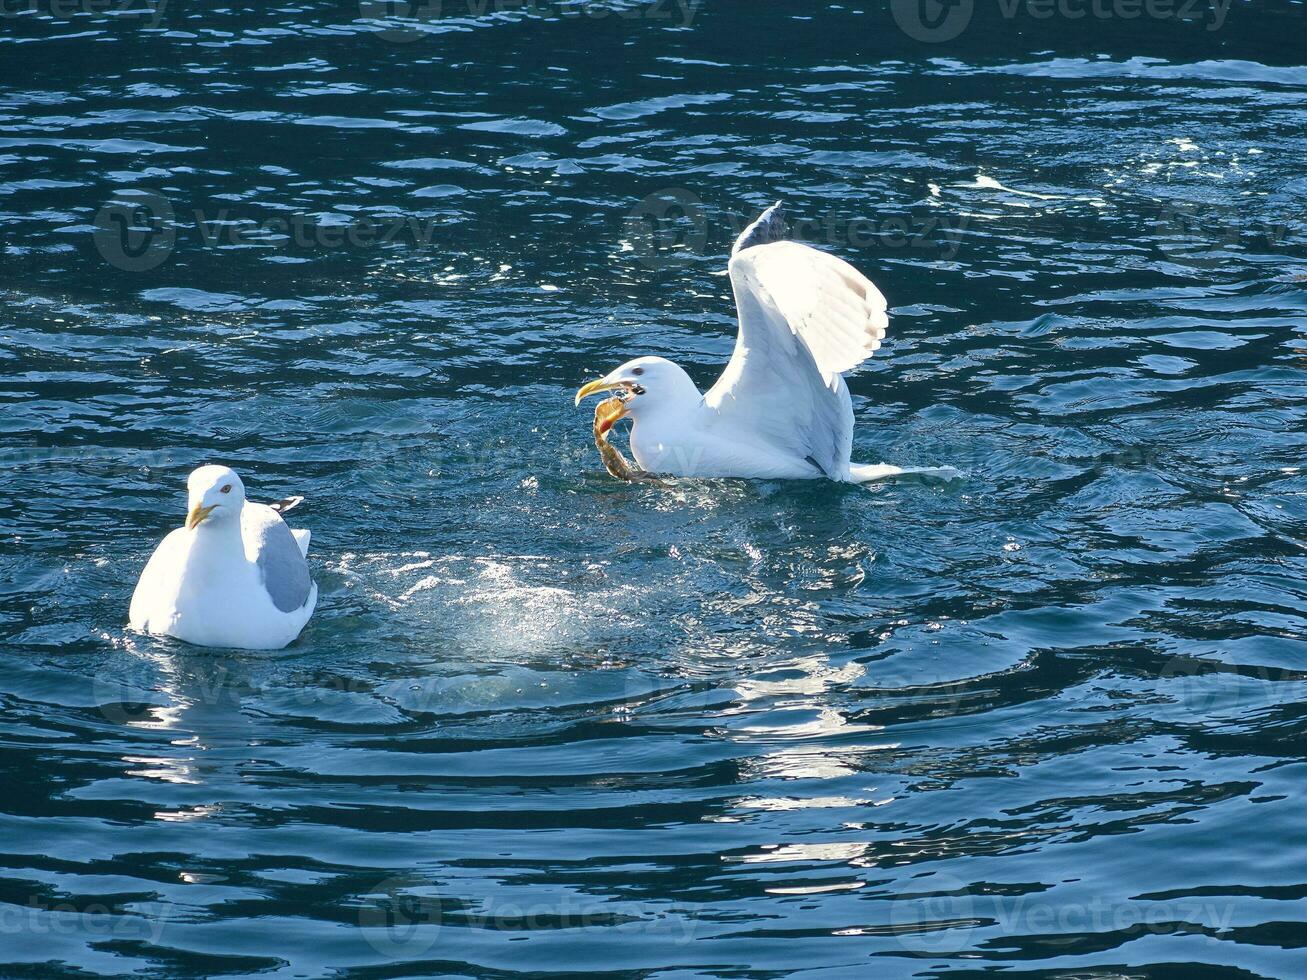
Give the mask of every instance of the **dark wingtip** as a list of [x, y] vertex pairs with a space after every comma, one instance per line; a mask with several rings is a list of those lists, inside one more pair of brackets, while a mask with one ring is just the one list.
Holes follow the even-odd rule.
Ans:
[[787, 234], [783, 210], [783, 202], [778, 200], [775, 204], [768, 208], [751, 224], [741, 234], [733, 247], [732, 254], [736, 254], [748, 248], [786, 239]]
[[268, 505], [279, 514], [283, 514], [293, 509], [303, 502], [305, 498], [302, 496], [292, 496], [272, 503]]

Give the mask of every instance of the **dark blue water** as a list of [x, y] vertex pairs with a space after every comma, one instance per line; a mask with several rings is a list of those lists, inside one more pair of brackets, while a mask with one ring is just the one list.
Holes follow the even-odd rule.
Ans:
[[[1303, 641], [1307, 85], [1301, 5], [1238, 4], [1185, 19], [1010, 10], [979, 0], [916, 27], [906, 5], [663, 4], [422, 5], [409, 20], [378, 20], [379, 5], [100, 6], [6, 6], [0, 39], [0, 786], [0, 976], [496, 977], [588, 973], [612, 977], [1299, 977], [1307, 973], [1307, 648]], [[726, 482], [625, 486], [604, 475], [571, 392], [631, 355], [665, 353], [710, 385], [734, 342], [725, 256], [739, 224], [784, 197], [798, 236], [849, 259], [882, 287], [893, 311], [887, 346], [853, 379], [857, 460], [961, 467], [963, 481], [875, 486]], [[234, 464], [260, 499], [302, 493], [322, 600], [303, 638], [276, 655], [207, 651], [127, 633], [133, 582], [155, 542], [182, 519], [185, 473], [206, 460]]]

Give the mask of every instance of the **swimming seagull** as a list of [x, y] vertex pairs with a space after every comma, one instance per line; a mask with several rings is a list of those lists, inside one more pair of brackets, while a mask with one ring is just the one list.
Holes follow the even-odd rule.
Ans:
[[623, 415], [632, 418], [630, 448], [641, 468], [652, 473], [690, 477], [799, 478], [861, 483], [909, 473], [954, 476], [953, 468], [909, 468], [851, 463], [853, 409], [843, 376], [880, 348], [888, 323], [885, 298], [869, 280], [842, 259], [803, 244], [786, 239], [780, 201], [744, 230], [733, 247], [729, 268], [740, 326], [733, 356], [714, 386], [703, 395], [682, 367], [662, 357], [647, 356], [628, 361], [603, 378], [584, 385], [576, 394], [576, 404], [591, 394], [616, 390], [624, 401]]
[[208, 464], [193, 471], [188, 478], [189, 512], [184, 526], [169, 533], [157, 547], [141, 575], [130, 605], [130, 628], [142, 632], [168, 635], [196, 645], [250, 649], [281, 649], [297, 637], [315, 609], [318, 594], [306, 561], [310, 531], [290, 529], [281, 516], [304, 499], [297, 496], [269, 505], [247, 501], [243, 482], [231, 468]]

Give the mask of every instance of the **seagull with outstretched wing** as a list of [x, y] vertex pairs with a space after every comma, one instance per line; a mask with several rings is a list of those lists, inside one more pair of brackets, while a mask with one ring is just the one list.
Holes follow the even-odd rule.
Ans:
[[615, 391], [623, 400], [623, 415], [632, 419], [630, 447], [641, 468], [652, 473], [686, 477], [787, 478], [866, 482], [909, 473], [952, 475], [952, 469], [906, 469], [885, 464], [867, 465], [850, 462], [854, 410], [843, 376], [878, 350], [888, 327], [885, 298], [873, 283], [841, 258], [787, 239], [779, 201], [745, 229], [734, 245], [729, 267], [740, 327], [733, 355], [716, 384], [704, 395], [681, 367], [663, 357], [647, 356], [634, 359], [577, 391], [576, 402], [593, 393]]

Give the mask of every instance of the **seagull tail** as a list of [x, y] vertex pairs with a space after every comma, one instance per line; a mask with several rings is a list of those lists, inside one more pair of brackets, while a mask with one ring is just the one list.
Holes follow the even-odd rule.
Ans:
[[944, 480], [961, 479], [962, 473], [953, 466], [931, 467], [901, 467], [890, 464], [854, 464], [850, 465], [850, 482], [859, 483], [867, 483], [883, 481], [902, 476], [919, 476]]
[[291, 529], [291, 532], [303, 556], [307, 558], [311, 536], [311, 531], [307, 529]]

